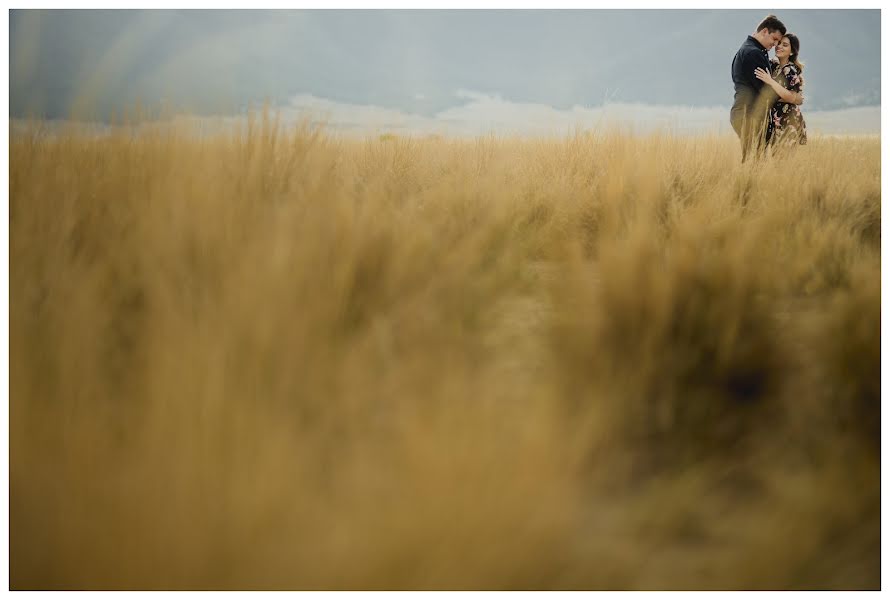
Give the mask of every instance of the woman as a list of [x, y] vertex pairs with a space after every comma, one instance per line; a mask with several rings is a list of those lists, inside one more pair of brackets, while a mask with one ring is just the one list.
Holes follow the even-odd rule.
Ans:
[[794, 33], [787, 33], [776, 47], [775, 53], [776, 57], [770, 61], [772, 74], [760, 68], [755, 70], [755, 76], [773, 89], [779, 97], [770, 109], [766, 135], [767, 144], [775, 148], [786, 147], [807, 143], [806, 127], [799, 105], [804, 102], [803, 91], [804, 81], [802, 75], [803, 65], [799, 60], [799, 39]]

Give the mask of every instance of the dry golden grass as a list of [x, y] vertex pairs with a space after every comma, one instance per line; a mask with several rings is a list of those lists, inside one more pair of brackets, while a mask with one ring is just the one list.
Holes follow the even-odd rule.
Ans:
[[587, 132], [563, 139], [346, 139], [257, 117], [238, 132], [199, 135], [185, 127], [121, 126], [101, 137], [74, 130], [43, 134], [33, 125], [10, 140], [10, 580], [13, 589], [872, 589], [880, 587], [880, 141], [816, 137], [793, 155], [742, 168], [734, 137], [636, 137], [615, 131]]

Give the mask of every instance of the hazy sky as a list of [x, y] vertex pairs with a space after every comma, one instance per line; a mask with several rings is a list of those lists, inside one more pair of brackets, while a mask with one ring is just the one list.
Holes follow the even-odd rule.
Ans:
[[[103, 118], [137, 101], [153, 106], [163, 102], [176, 109], [203, 115], [235, 114], [265, 98], [295, 113], [306, 107], [324, 111], [342, 126], [394, 120], [406, 126], [455, 123], [470, 117], [494, 122], [512, 114], [516, 120], [566, 123], [601, 118], [605, 106], [646, 105], [639, 118], [668, 106], [675, 120], [724, 119], [733, 98], [730, 65], [734, 53], [766, 11], [714, 10], [428, 10], [152, 11], [48, 11], [12, 11], [10, 17], [10, 117], [21, 117], [31, 112], [58, 119], [74, 112]], [[880, 10], [776, 10], [777, 14], [800, 39], [806, 82], [805, 113], [822, 114], [839, 109], [856, 108], [853, 114], [872, 114], [872, 128], [880, 105]]]

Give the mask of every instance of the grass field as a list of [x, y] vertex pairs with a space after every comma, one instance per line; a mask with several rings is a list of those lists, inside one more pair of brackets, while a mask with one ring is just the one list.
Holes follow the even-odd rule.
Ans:
[[870, 589], [880, 588], [880, 141], [876, 138], [820, 138], [786, 156], [742, 167], [735, 137], [635, 136], [611, 129], [554, 139], [342, 138], [305, 126], [286, 128], [259, 114], [238, 131], [198, 134], [186, 127], [119, 126], [103, 136], [31, 125], [11, 135], [9, 168], [10, 586], [17, 589]]

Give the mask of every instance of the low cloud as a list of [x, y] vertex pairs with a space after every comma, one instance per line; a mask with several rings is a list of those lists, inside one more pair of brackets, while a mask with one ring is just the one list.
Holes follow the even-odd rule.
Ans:
[[[360, 135], [389, 133], [428, 135], [432, 134], [465, 136], [492, 133], [506, 135], [563, 135], [579, 129], [616, 127], [636, 133], [664, 132], [682, 135], [732, 132], [729, 122], [729, 107], [700, 107], [619, 103], [609, 103], [599, 106], [574, 106], [568, 109], [560, 109], [544, 104], [512, 102], [500, 96], [459, 89], [455, 94], [459, 104], [428, 116], [388, 108], [339, 102], [307, 94], [295, 95], [288, 104], [279, 109], [284, 122], [306, 120], [324, 123], [329, 130]], [[873, 106], [827, 111], [804, 111], [809, 130], [814, 133], [841, 135], [861, 135], [880, 134], [880, 106]]]

